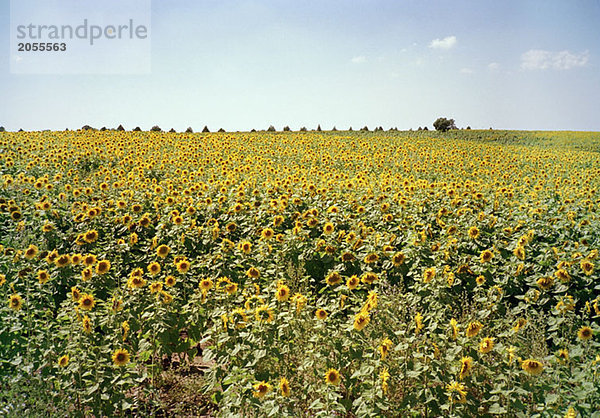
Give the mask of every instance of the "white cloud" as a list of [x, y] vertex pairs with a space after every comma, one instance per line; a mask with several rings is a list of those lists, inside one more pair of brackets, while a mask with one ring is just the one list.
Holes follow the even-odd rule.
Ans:
[[499, 63], [493, 62], [489, 64], [487, 66], [490, 71], [498, 71], [500, 67]]
[[556, 52], [544, 50], [529, 50], [521, 55], [521, 68], [528, 70], [548, 69], [567, 70], [572, 68], [585, 66], [589, 59], [589, 52], [585, 51], [579, 54], [565, 50]]
[[364, 63], [367, 61], [365, 56], [361, 56], [356, 56], [351, 59], [351, 62], [355, 64], [359, 64]]
[[457, 40], [456, 36], [449, 36], [442, 39], [435, 39], [430, 42], [429, 47], [429, 48], [438, 49], [450, 49], [456, 45], [457, 41]]
[[472, 69], [468, 68], [462, 68], [460, 71], [461, 74], [472, 74], [475, 72]]

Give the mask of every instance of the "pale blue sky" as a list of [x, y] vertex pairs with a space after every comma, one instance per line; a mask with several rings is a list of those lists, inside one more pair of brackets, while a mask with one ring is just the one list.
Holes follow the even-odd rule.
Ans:
[[152, 0], [151, 73], [142, 75], [29, 75], [10, 73], [9, 0], [0, 0], [0, 50], [4, 58], [0, 64], [0, 124], [10, 130], [73, 129], [88, 123], [95, 127], [124, 125], [127, 130], [137, 126], [147, 129], [156, 124], [165, 129], [203, 128], [234, 130], [266, 129], [271, 123], [279, 130], [284, 126], [330, 129], [334, 124], [339, 129], [382, 126], [406, 129], [429, 125], [439, 116], [455, 117], [458, 127], [518, 129], [600, 130], [600, 24], [600, 1], [396, 1], [356, 0], [282, 1]]

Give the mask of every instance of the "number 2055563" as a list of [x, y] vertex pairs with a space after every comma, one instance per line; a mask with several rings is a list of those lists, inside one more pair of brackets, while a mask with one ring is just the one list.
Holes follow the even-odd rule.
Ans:
[[67, 47], [66, 43], [53, 43], [49, 42], [47, 43], [18, 43], [18, 51], [35, 52], [35, 51], [50, 52], [55, 52], [66, 51]]

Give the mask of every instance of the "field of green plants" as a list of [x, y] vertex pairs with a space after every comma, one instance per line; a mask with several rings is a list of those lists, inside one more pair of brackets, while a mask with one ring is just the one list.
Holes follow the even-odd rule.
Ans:
[[0, 415], [15, 416], [303, 416], [344, 417], [415, 416], [600, 417], [600, 133], [454, 130], [447, 132], [309, 132], [187, 133], [90, 131], [0, 133]]

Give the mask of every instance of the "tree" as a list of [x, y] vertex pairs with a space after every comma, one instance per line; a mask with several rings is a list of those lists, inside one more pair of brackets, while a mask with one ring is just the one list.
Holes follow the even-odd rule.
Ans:
[[307, 128], [305, 127], [301, 127], [300, 130], [302, 132], [306, 132], [307, 130]]
[[174, 128], [171, 128], [169, 131], [169, 133], [176, 133], [176, 132]]
[[188, 127], [185, 132], [188, 133], [193, 133], [193, 129], [190, 127]]
[[444, 132], [445, 132], [451, 129], [457, 129], [454, 119], [449, 119], [441, 117], [439, 117], [433, 124], [434, 128], [439, 131]]
[[158, 126], [157, 125], [153, 126], [150, 130], [150, 131], [155, 132], [162, 132], [161, 128]]
[[318, 124], [317, 131], [320, 132], [322, 131], [320, 124]]
[[209, 133], [210, 131], [208, 127], [206, 126], [208, 125], [205, 125], [202, 131], [202, 133]]
[[272, 125], [270, 125], [267, 130], [269, 132], [275, 132], [276, 130], [274, 126]]
[[0, 126], [0, 132], [5, 132], [5, 128], [2, 126]]
[[222, 128], [221, 128], [217, 131], [223, 133], [223, 132], [227, 132]]
[[117, 131], [123, 131], [125, 130], [123, 126], [122, 125], [121, 123], [117, 128]]
[[284, 126], [283, 129], [284, 132], [290, 132], [290, 127], [288, 126]]
[[136, 132], [140, 132], [141, 130], [142, 129], [138, 126], [134, 128], [133, 131]]

